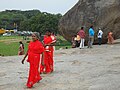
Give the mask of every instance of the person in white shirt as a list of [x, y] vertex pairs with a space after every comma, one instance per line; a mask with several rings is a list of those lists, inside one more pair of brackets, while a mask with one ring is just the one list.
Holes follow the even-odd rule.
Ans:
[[102, 42], [102, 40], [103, 30], [102, 32], [101, 28], [99, 28], [98, 35], [98, 42], [100, 46]]

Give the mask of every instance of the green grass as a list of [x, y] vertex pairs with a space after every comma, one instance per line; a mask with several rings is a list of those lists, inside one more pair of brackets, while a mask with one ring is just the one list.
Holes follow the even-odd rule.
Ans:
[[[18, 53], [19, 43], [15, 42], [9, 43], [0, 42], [0, 54], [3, 56], [11, 56], [19, 54]], [[28, 45], [26, 43], [25, 46], [25, 52], [27, 49]]]
[[71, 48], [71, 43], [66, 40], [61, 36], [58, 36], [57, 39], [56, 46], [56, 50], [57, 50], [61, 49], [59, 48], [66, 49], [66, 47], [69, 48]]
[[[18, 54], [19, 43], [18, 42], [23, 39], [22, 38], [21, 36], [6, 36], [8, 37], [4, 36], [6, 37], [0, 36], [0, 55], [5, 56], [13, 56]], [[71, 43], [66, 40], [61, 36], [58, 36], [57, 38], [57, 42], [55, 48], [56, 46], [56, 50], [59, 50], [60, 48], [65, 49], [67, 46], [67, 48], [71, 48]], [[27, 51], [28, 45], [26, 42], [28, 41], [24, 41], [25, 49], [25, 53]]]
[[72, 44], [66, 40], [61, 36], [58, 36], [57, 39], [56, 45], [59, 46], [68, 46]]
[[4, 40], [11, 39], [22, 39], [24, 37], [20, 36], [0, 36], [0, 40]]

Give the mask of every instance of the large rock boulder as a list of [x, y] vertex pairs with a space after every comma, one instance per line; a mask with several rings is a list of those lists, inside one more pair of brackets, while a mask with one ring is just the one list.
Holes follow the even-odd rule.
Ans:
[[[69, 11], [63, 16], [59, 23], [59, 30], [64, 37], [68, 40], [71, 41], [71, 37], [77, 33], [80, 29], [80, 27], [84, 26], [85, 28], [85, 32], [87, 33], [87, 37], [88, 35], [88, 30], [91, 25], [95, 26], [94, 27], [95, 33], [95, 43], [97, 43], [97, 36], [98, 28], [100, 28], [102, 29], [104, 33], [103, 38], [103, 43], [106, 43], [107, 41], [107, 36], [109, 31], [113, 31], [114, 37], [115, 39], [120, 38], [120, 0], [79, 0], [77, 4]], [[88, 37], [86, 38], [88, 41]]]

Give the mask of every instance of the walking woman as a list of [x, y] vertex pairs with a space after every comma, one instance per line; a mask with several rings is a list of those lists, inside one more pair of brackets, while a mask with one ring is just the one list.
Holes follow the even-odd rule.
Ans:
[[45, 37], [44, 35], [44, 40], [43, 41], [45, 50], [44, 53], [44, 67], [42, 64], [40, 68], [42, 74], [43, 73], [48, 74], [52, 72], [53, 68], [53, 53], [52, 55], [53, 51], [53, 47], [51, 46], [53, 46], [52, 41], [53, 41], [51, 37], [51, 32], [48, 30], [46, 33]]
[[[39, 67], [40, 63], [40, 59], [43, 64], [44, 54], [43, 56], [44, 48], [42, 44], [39, 40], [39, 34], [36, 32], [32, 34], [32, 40], [29, 44], [27, 53], [26, 54], [22, 61], [22, 64], [24, 64], [24, 62], [27, 56], [28, 56], [28, 58], [27, 62], [31, 63], [30, 64], [30, 67], [28, 80], [26, 86], [29, 88], [31, 88], [34, 84], [38, 82], [42, 79], [40, 75], [39, 69], [40, 65]], [[40, 58], [40, 56], [42, 53], [42, 58]]]
[[24, 45], [21, 40], [19, 43], [20, 44], [19, 48], [18, 55], [23, 55], [24, 53]]

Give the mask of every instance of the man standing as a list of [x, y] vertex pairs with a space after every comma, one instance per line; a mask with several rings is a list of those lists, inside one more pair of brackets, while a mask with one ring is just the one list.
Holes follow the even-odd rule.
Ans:
[[103, 30], [102, 32], [101, 28], [99, 28], [98, 35], [98, 41], [100, 46], [102, 42], [102, 40]]
[[84, 48], [85, 36], [84, 28], [82, 26], [81, 29], [78, 33], [81, 39], [80, 45], [80, 49], [83, 48]]
[[88, 48], [92, 48], [92, 47], [94, 40], [94, 30], [92, 25], [89, 30], [89, 39], [88, 44]]

